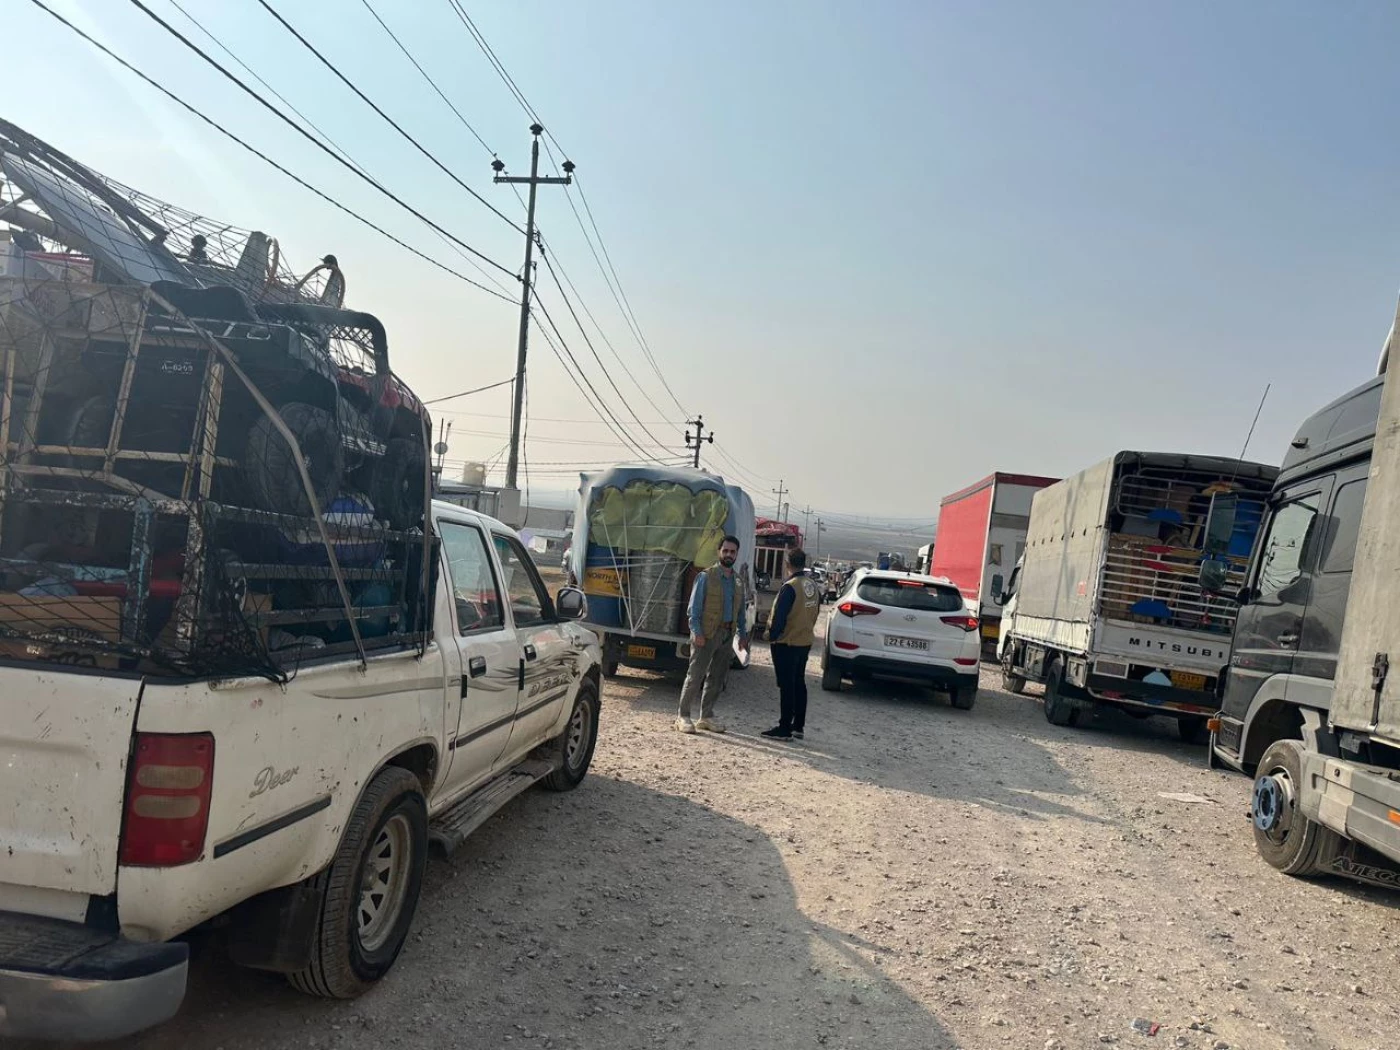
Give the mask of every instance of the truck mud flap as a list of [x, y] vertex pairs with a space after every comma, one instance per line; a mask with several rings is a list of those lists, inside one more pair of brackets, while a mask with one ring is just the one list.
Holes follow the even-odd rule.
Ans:
[[1345, 850], [1334, 858], [1327, 868], [1328, 872], [1373, 886], [1394, 890], [1400, 889], [1400, 865], [1362, 843], [1348, 841]]

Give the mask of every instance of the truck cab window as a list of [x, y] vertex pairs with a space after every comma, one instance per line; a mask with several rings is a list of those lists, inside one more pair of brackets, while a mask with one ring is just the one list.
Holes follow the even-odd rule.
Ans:
[[1359, 528], [1367, 483], [1366, 479], [1362, 478], [1339, 487], [1333, 502], [1332, 513], [1328, 520], [1326, 547], [1322, 557], [1322, 572], [1327, 573], [1351, 572], [1353, 566], [1359, 534]]
[[496, 534], [493, 539], [505, 578], [505, 590], [508, 596], [517, 628], [542, 624], [553, 611], [546, 592], [528, 555], [520, 545], [510, 538]]
[[483, 535], [476, 527], [440, 520], [439, 529], [443, 550], [447, 558], [455, 603], [458, 628], [461, 633], [503, 627], [503, 612], [500, 597]]
[[1319, 499], [1318, 495], [1312, 494], [1280, 506], [1275, 513], [1262, 548], [1259, 573], [1256, 586], [1260, 600], [1277, 595], [1300, 579], [1306, 570], [1314, 525], [1317, 520]]

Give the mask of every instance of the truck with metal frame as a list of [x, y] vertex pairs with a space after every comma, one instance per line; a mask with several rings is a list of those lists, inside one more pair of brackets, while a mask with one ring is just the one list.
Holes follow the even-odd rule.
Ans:
[[[1259, 507], [1278, 471], [1274, 467], [1239, 460], [1186, 454], [1125, 451], [1036, 493], [1032, 505], [1024, 555], [1007, 585], [998, 653], [1005, 689], [1021, 693], [1027, 681], [1044, 683], [1044, 715], [1052, 724], [1072, 726], [1094, 705], [1113, 705], [1135, 716], [1163, 715], [1176, 718], [1183, 739], [1204, 740], [1207, 719], [1216, 712], [1216, 686], [1228, 662], [1236, 605], [1218, 594], [1204, 592], [1198, 582], [1207, 515], [1215, 492], [1237, 493]], [[1242, 514], [1240, 527], [1244, 532], [1222, 562], [1231, 580], [1242, 580], [1251, 533]]]

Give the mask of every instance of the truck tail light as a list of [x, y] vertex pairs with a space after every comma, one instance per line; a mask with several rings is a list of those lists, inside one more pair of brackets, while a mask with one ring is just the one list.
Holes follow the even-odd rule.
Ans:
[[977, 630], [979, 625], [979, 621], [977, 617], [968, 615], [941, 616], [942, 623], [960, 628], [966, 632], [971, 632]]
[[119, 863], [131, 866], [161, 867], [181, 865], [197, 860], [203, 852], [208, 823], [214, 756], [213, 734], [142, 734], [137, 735], [126, 801]]
[[863, 615], [875, 615], [880, 613], [880, 608], [854, 601], [846, 601], [837, 606], [838, 611], [847, 616], [852, 618]]

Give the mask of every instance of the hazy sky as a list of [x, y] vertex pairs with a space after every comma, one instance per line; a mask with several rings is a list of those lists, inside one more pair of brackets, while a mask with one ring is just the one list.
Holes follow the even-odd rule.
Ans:
[[[852, 514], [934, 516], [941, 496], [995, 469], [1062, 475], [1125, 448], [1237, 454], [1265, 382], [1273, 383], [1250, 454], [1275, 463], [1301, 417], [1370, 375], [1400, 287], [1398, 5], [1379, 3], [1150, 3], [719, 2], [685, 5], [599, 0], [572, 4], [463, 3], [577, 169], [655, 358], [687, 411], [702, 411], [764, 508], [780, 476], [799, 503]], [[427, 398], [506, 378], [513, 372], [517, 309], [446, 276], [353, 223], [158, 96], [24, 0], [0, 0], [7, 28], [3, 115], [113, 177], [223, 220], [271, 231], [300, 270], [334, 250], [348, 274], [350, 302], [386, 320], [395, 367]], [[391, 188], [514, 272], [523, 239], [424, 160], [328, 73], [253, 0], [180, 0], [185, 8]], [[436, 236], [286, 130], [124, 0], [53, 0], [53, 6], [306, 178], [447, 263], [465, 265]], [[522, 211], [507, 188], [490, 185], [489, 157], [355, 0], [274, 0], [281, 13], [467, 182], [513, 217]], [[370, 0], [476, 129], [517, 174], [528, 170], [528, 122], [445, 0]], [[560, 190], [541, 190], [540, 225], [628, 368], [590, 331], [624, 393], [659, 440], [681, 446], [679, 414], [628, 333]], [[624, 456], [539, 338], [532, 339], [530, 454], [536, 487], [562, 488], [575, 464]], [[504, 389], [455, 402], [451, 459], [489, 459], [505, 441], [509, 395]], [[596, 385], [631, 425], [545, 276], [541, 295]], [[146, 2], [207, 46], [168, 0]]]

